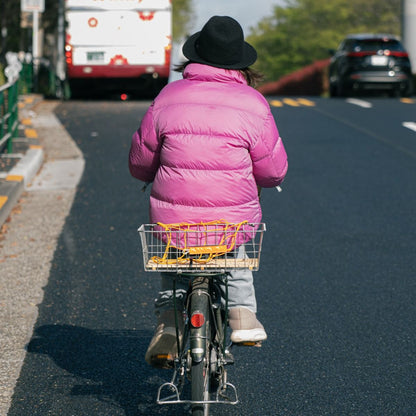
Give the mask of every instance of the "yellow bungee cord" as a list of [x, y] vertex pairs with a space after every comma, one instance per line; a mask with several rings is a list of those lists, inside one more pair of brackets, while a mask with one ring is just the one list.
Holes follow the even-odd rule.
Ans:
[[[164, 230], [161, 234], [166, 232], [166, 246], [163, 256], [154, 256], [150, 259], [157, 264], [185, 264], [193, 262], [200, 264], [206, 264], [215, 258], [221, 256], [234, 249], [237, 234], [243, 225], [248, 223], [248, 221], [243, 221], [239, 223], [230, 223], [225, 220], [218, 220], [209, 222], [166, 224], [159, 222], [156, 224]], [[188, 246], [189, 233], [197, 233], [198, 240], [202, 239], [202, 244], [198, 246]], [[221, 238], [214, 244], [208, 244], [208, 237], [219, 232], [221, 233]], [[176, 244], [179, 237], [183, 242], [183, 247], [177, 247], [172, 241], [172, 234], [176, 235]], [[181, 254], [174, 258], [169, 258], [170, 249], [176, 249]]]

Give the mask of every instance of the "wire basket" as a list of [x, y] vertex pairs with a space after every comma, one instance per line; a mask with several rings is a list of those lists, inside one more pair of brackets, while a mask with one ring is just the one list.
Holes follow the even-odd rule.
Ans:
[[203, 272], [212, 273], [221, 273], [234, 270], [246, 270], [257, 271], [259, 268], [263, 234], [266, 229], [265, 223], [252, 223], [244, 222], [236, 224], [226, 222], [222, 220], [207, 223], [191, 224], [142, 224], [138, 230], [141, 241], [144, 267], [144, 271], [187, 273]]

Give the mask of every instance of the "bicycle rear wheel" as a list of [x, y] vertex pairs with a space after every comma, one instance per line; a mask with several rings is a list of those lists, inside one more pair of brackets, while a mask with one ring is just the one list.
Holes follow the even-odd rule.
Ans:
[[[201, 362], [197, 363], [196, 362], [192, 363], [191, 374], [191, 379], [192, 401], [204, 401], [209, 400], [210, 392], [209, 393], [210, 386], [210, 382], [209, 351], [207, 348], [207, 352], [205, 358]], [[209, 403], [199, 404], [192, 404], [192, 416], [209, 416]]]
[[[192, 404], [192, 416], [209, 416], [209, 403], [201, 403], [210, 399], [210, 362], [211, 340], [211, 322], [210, 307], [209, 280], [205, 277], [198, 277], [193, 280], [192, 287], [190, 310], [190, 323], [191, 327], [190, 332], [191, 370], [191, 397], [193, 402], [200, 402]], [[197, 317], [194, 322], [193, 317]]]

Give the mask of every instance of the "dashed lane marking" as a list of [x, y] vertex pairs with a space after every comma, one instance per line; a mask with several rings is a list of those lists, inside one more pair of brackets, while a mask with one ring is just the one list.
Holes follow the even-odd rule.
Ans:
[[411, 104], [415, 103], [415, 100], [411, 98], [409, 98], [403, 97], [405, 98], [401, 98], [400, 100], [402, 103]]
[[306, 106], [310, 107], [315, 106], [315, 102], [312, 101], [307, 99], [301, 98], [294, 99], [292, 98], [284, 98], [281, 100], [270, 100], [270, 105], [274, 107], [282, 107], [285, 105], [296, 107]]
[[311, 107], [315, 106], [315, 102], [312, 101], [307, 99], [301, 98], [300, 97], [297, 101], [302, 105], [306, 106], [310, 106]]
[[403, 126], [416, 132], [416, 122], [403, 122], [402, 125]]
[[277, 107], [282, 107], [283, 105], [283, 103], [281, 101], [277, 100], [271, 100], [270, 103], [272, 106]]
[[290, 106], [297, 107], [301, 106], [299, 105], [301, 104], [297, 101], [293, 99], [289, 98], [285, 98], [284, 97], [283, 102], [286, 104]]
[[359, 106], [363, 108], [372, 108], [372, 104], [370, 102], [358, 99], [353, 98], [349, 98], [345, 101], [351, 104]]

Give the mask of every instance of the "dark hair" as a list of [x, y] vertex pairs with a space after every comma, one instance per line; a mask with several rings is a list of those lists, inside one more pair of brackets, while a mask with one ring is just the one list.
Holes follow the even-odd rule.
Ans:
[[[256, 87], [263, 79], [263, 75], [259, 72], [249, 67], [241, 69], [237, 70], [238, 71], [243, 75], [246, 80], [248, 85], [252, 87]], [[193, 62], [190, 61], [186, 61], [174, 67], [174, 71], [178, 72], [183, 73], [186, 67], [191, 63]]]

